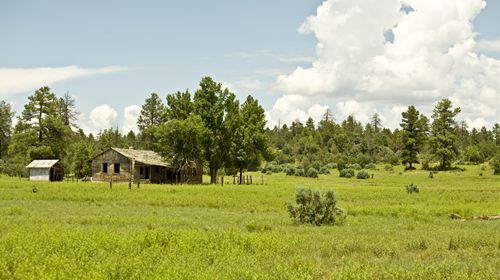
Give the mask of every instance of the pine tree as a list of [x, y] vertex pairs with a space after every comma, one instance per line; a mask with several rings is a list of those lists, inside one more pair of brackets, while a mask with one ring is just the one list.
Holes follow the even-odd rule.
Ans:
[[142, 106], [140, 114], [137, 123], [138, 127], [141, 132], [149, 128], [160, 125], [164, 120], [165, 110], [165, 106], [158, 95], [157, 93], [152, 93], [150, 97], [145, 100], [145, 104]]
[[458, 108], [453, 109], [452, 101], [448, 99], [442, 99], [434, 108], [432, 117], [433, 121], [431, 128], [431, 134], [430, 141], [431, 153], [439, 160], [440, 164], [439, 169], [444, 170], [451, 168], [452, 161], [458, 154], [457, 136], [456, 136], [454, 128], [455, 124], [455, 116], [459, 114], [461, 110]]
[[402, 164], [408, 164], [407, 169], [414, 169], [412, 164], [418, 162], [418, 154], [422, 148], [423, 144], [425, 140], [428, 129], [428, 119], [423, 115], [413, 106], [409, 106], [407, 111], [402, 113], [402, 120], [401, 124], [403, 145], [404, 145], [402, 152]]
[[66, 92], [63, 97], [59, 98], [59, 111], [60, 117], [64, 125], [71, 127], [76, 127], [75, 122], [79, 113], [76, 109], [75, 100], [68, 92]]

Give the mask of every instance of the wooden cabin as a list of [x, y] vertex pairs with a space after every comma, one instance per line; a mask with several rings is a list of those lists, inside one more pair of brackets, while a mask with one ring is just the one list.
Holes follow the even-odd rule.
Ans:
[[103, 181], [128, 182], [131, 180], [135, 182], [138, 180], [143, 183], [177, 183], [202, 184], [202, 174], [201, 170], [191, 170], [189, 174], [185, 172], [178, 172], [174, 171], [170, 164], [163, 159], [160, 155], [153, 151], [145, 150], [111, 148], [93, 158], [92, 163], [92, 181]]
[[27, 167], [29, 171], [29, 181], [47, 181], [51, 182], [56, 181], [62, 181], [64, 177], [64, 170], [58, 159], [51, 160], [35, 160], [30, 163]]

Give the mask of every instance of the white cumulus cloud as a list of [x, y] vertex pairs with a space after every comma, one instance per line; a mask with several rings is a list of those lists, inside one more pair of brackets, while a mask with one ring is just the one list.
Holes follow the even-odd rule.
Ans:
[[[298, 30], [303, 33], [313, 33], [317, 39], [316, 58], [310, 67], [298, 67], [291, 74], [278, 76], [275, 88], [283, 94], [277, 101], [268, 115], [275, 121], [279, 112], [301, 115], [295, 111], [306, 113], [309, 107], [321, 100], [333, 105], [337, 120], [351, 114], [365, 123], [373, 113], [380, 112], [386, 127], [397, 128], [401, 117], [400, 112], [410, 105], [416, 105], [418, 109], [428, 113], [439, 99], [450, 98], [463, 109], [458, 118], [491, 126], [500, 120], [497, 108], [500, 88], [500, 60], [478, 53], [477, 49], [496, 50], [498, 41], [476, 43], [473, 21], [486, 5], [485, 0], [326, 0], [317, 10], [317, 14], [308, 18]], [[394, 36], [393, 40], [386, 40], [385, 35], [389, 30]], [[294, 100], [300, 100], [298, 105]]]
[[107, 104], [103, 104], [92, 109], [88, 117], [84, 114], [81, 114], [80, 117], [79, 125], [84, 131], [88, 133], [92, 133], [95, 135], [101, 131], [105, 129], [109, 129], [116, 125], [116, 122], [118, 115], [117, 111], [112, 107]]
[[0, 97], [4, 97], [13, 95], [17, 93], [25, 92], [34, 90], [46, 85], [50, 86], [54, 83], [76, 78], [88, 77], [96, 75], [113, 73], [127, 70], [127, 68], [119, 66], [111, 66], [99, 68], [83, 68], [78, 66], [72, 65], [73, 66], [59, 67], [20, 68], [0, 68]]
[[137, 121], [141, 111], [141, 107], [136, 105], [131, 105], [124, 108], [124, 112], [122, 128], [122, 133], [126, 134], [131, 131], [135, 132], [136, 133], [138, 132]]

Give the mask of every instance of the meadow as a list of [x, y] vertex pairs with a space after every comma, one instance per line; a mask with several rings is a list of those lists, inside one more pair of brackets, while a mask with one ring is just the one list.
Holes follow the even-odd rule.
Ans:
[[[319, 179], [286, 176], [282, 174], [265, 175], [253, 173], [259, 185], [192, 186], [184, 185], [145, 185], [129, 190], [127, 184], [114, 184], [111, 190], [108, 184], [75, 182], [35, 183], [23, 179], [0, 177], [0, 279], [310, 279], [500, 279], [500, 220], [489, 221], [473, 220], [474, 216], [500, 214], [500, 176], [494, 176], [492, 169], [481, 170], [481, 166], [462, 166], [466, 171], [439, 172], [431, 179], [427, 171], [402, 172], [404, 167], [395, 167], [394, 171], [386, 171], [379, 165], [379, 170], [373, 171], [374, 177], [366, 180], [340, 178], [336, 169], [329, 175], [320, 175]], [[348, 215], [342, 225], [328, 226], [296, 225], [288, 217], [286, 204], [293, 201], [297, 187], [335, 191], [339, 205]], [[418, 185], [421, 193], [409, 195], [404, 187], [411, 183]], [[451, 213], [459, 214], [467, 220], [452, 220], [447, 216]], [[264, 175], [264, 184], [260, 185], [260, 177]]]

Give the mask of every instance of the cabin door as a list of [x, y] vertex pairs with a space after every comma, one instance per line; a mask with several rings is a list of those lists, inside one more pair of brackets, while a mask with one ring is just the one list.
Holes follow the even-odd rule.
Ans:
[[146, 180], [149, 179], [150, 179], [150, 167], [148, 166], [146, 167], [145, 168], [145, 173], [144, 175]]

